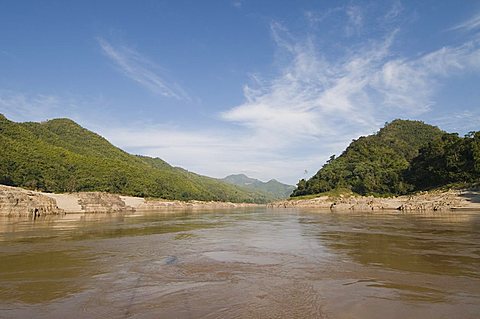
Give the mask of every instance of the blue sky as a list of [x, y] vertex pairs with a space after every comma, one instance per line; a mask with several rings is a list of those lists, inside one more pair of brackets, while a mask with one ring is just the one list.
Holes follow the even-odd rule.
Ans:
[[257, 1], [251, 0], [195, 1], [4, 1], [0, 3], [0, 112], [15, 121], [39, 121], [60, 117], [68, 117], [95, 131], [129, 152], [159, 157], [174, 165], [209, 176], [222, 177], [232, 173], [242, 173], [264, 180], [272, 178], [294, 184], [301, 178], [313, 175], [333, 153], [338, 155], [354, 138], [376, 132], [385, 122], [398, 118], [423, 120], [448, 131], [464, 133], [480, 128], [480, 1]]

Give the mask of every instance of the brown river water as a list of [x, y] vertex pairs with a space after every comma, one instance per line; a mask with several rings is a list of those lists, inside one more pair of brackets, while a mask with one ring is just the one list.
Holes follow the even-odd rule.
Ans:
[[33, 220], [25, 219], [0, 219], [0, 318], [370, 318], [480, 318], [480, 212], [462, 212], [435, 214], [365, 213], [333, 213], [310, 210], [243, 209], [196, 212], [188, 211], [139, 213], [128, 215], [70, 215]]

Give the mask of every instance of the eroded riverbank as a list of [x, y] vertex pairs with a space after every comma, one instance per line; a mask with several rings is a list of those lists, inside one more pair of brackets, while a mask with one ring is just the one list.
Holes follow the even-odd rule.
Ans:
[[263, 205], [248, 203], [240, 203], [205, 201], [186, 201], [154, 199], [147, 199], [139, 197], [124, 196], [116, 194], [111, 194], [103, 192], [89, 192], [67, 193], [58, 194], [38, 192], [10, 186], [0, 185], [0, 216], [21, 217], [38, 217], [44, 215], [55, 215], [71, 213], [125, 213], [137, 211], [150, 211], [162, 209], [221, 209], [219, 208], [227, 209], [243, 207], [258, 207]]
[[390, 211], [394, 210], [407, 212], [438, 211], [463, 210], [480, 211], [480, 191], [477, 189], [468, 189], [464, 190], [457, 190], [439, 191], [421, 192], [413, 195], [384, 198], [369, 196], [355, 196], [351, 195], [329, 196], [319, 196], [314, 198], [304, 199], [298, 199], [292, 198], [287, 200], [275, 202], [268, 205], [269, 207], [282, 208], [291, 208], [296, 207], [326, 209], [334, 211]]
[[85, 192], [60, 194], [36, 192], [14, 187], [0, 185], [0, 216], [23, 217], [37, 217], [43, 215], [53, 215], [71, 213], [125, 213], [137, 211], [145, 211], [185, 209], [201, 210], [206, 209], [227, 209], [252, 207], [288, 208], [314, 208], [331, 211], [389, 211], [393, 210], [409, 212], [463, 210], [480, 211], [480, 191], [476, 189], [462, 190], [435, 191], [419, 193], [414, 195], [385, 198], [358, 196], [323, 196], [307, 199], [290, 199], [271, 203], [263, 205], [248, 203], [189, 201], [150, 199], [98, 192]]

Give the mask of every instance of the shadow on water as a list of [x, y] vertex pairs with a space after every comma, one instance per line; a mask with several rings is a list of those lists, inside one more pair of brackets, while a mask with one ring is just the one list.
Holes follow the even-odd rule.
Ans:
[[162, 214], [157, 212], [144, 214], [114, 214], [68, 215], [59, 217], [49, 216], [35, 220], [24, 218], [10, 218], [0, 222], [0, 242], [5, 241], [21, 243], [37, 243], [60, 239], [77, 241], [81, 240], [141, 236], [181, 232], [220, 227], [224, 224], [214, 218], [197, 215], [186, 212], [171, 212]]
[[[158, 212], [149, 214], [125, 215], [120, 214], [104, 215], [83, 215], [49, 216], [35, 220], [26, 218], [7, 218], [0, 221], [0, 275], [1, 281], [0, 300], [32, 304], [43, 303], [72, 295], [84, 290], [85, 279], [101, 273], [100, 269], [96, 266], [100, 259], [109, 258], [109, 253], [105, 252], [100, 255], [95, 251], [87, 249], [88, 245], [85, 241], [175, 233], [174, 240], [187, 240], [196, 236], [189, 231], [219, 227], [224, 226], [218, 219], [207, 216], [191, 214], [183, 212], [163, 214]], [[174, 264], [178, 261], [175, 256], [170, 256], [166, 259], [165, 264]]]
[[399, 292], [400, 297], [404, 300], [414, 302], [442, 303], [448, 301], [448, 294], [444, 291], [416, 285], [410, 285], [398, 283], [387, 281], [377, 281], [369, 284], [366, 286], [377, 288], [381, 288], [389, 290], [394, 290]]
[[41, 303], [64, 297], [82, 290], [82, 279], [95, 275], [99, 271], [93, 266], [94, 260], [94, 256], [82, 250], [72, 251], [54, 251], [24, 252], [19, 254], [3, 253], [0, 265], [0, 276], [2, 284], [0, 291], [0, 300], [6, 301], [10, 300], [33, 304], [36, 303]]
[[380, 216], [372, 215], [368, 217], [339, 214], [321, 218], [320, 225], [312, 226], [312, 221], [307, 222], [307, 230], [310, 234], [314, 232], [317, 239], [327, 248], [347, 255], [354, 261], [360, 264], [408, 272], [461, 276], [480, 278], [480, 252], [477, 244], [479, 240], [480, 221], [478, 217], [446, 215], [442, 216], [410, 216], [400, 215]]
[[467, 200], [468, 201], [472, 203], [480, 203], [480, 191], [475, 191], [471, 191], [462, 192], [460, 195], [460, 196], [466, 198]]

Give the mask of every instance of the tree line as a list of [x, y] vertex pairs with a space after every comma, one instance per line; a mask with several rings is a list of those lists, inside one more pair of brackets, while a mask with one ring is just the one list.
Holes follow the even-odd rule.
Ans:
[[480, 132], [471, 132], [462, 138], [457, 133], [447, 133], [434, 126], [429, 125], [419, 121], [395, 120], [387, 124], [375, 134], [354, 140], [339, 157], [332, 156], [320, 170], [309, 180], [301, 179], [291, 196], [297, 196], [322, 193], [338, 189], [346, 189], [361, 195], [387, 196], [392, 195], [402, 195], [421, 190], [425, 190], [455, 183], [474, 184], [480, 182]]

